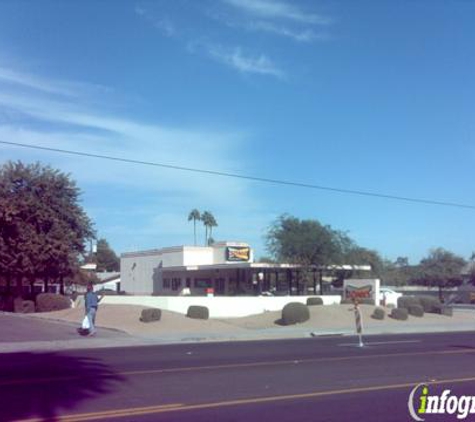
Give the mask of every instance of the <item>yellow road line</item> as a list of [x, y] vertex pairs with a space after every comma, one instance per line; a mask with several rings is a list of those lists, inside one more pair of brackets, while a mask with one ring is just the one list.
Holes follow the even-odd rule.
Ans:
[[[95, 373], [90, 375], [96, 378], [114, 378], [124, 376], [131, 376], [161, 374], [187, 372], [192, 372], [206, 370], [234, 369], [239, 368], [248, 368], [266, 366], [273, 366], [303, 364], [325, 362], [339, 362], [355, 360], [362, 360], [414, 356], [422, 356], [426, 357], [431, 356], [465, 354], [475, 354], [475, 349], [468, 350], [463, 349], [461, 350], [427, 351], [419, 352], [407, 352], [388, 354], [379, 354], [341, 357], [330, 357], [324, 358], [284, 360], [278, 361], [265, 361], [249, 363], [243, 363], [216, 365], [175, 368], [167, 368], [146, 370], [128, 371], [105, 374], [101, 374]], [[0, 387], [5, 386], [31, 384], [38, 384], [47, 382], [72, 381], [82, 379], [86, 379], [89, 377], [82, 375], [75, 376], [53, 377], [44, 378], [8, 380], [0, 381]]]
[[[250, 398], [216, 402], [193, 404], [174, 404], [132, 408], [108, 411], [94, 412], [72, 415], [62, 416], [58, 416], [58, 421], [71, 422], [81, 422], [105, 419], [106, 418], [116, 418], [136, 416], [142, 416], [161, 413], [167, 413], [177, 411], [186, 411], [197, 410], [254, 404], [262, 404], [272, 402], [316, 398], [334, 395], [356, 394], [375, 391], [400, 389], [405, 388], [412, 388], [420, 382], [412, 382], [410, 383], [404, 383], [353, 388], [323, 391], [298, 394]], [[459, 378], [432, 381], [424, 381], [425, 384], [434, 385], [454, 383], [475, 382], [475, 377]], [[40, 422], [44, 419], [38, 418], [18, 421], [21, 422]]]

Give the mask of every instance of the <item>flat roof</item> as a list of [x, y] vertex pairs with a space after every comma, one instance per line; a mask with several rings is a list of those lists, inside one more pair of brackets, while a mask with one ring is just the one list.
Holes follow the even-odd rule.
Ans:
[[284, 263], [280, 264], [274, 263], [259, 263], [237, 262], [235, 263], [228, 263], [205, 265], [195, 265], [181, 266], [163, 267], [162, 272], [181, 271], [217, 270], [234, 269], [267, 269], [274, 270], [297, 269], [307, 269], [319, 271], [336, 271], [338, 270], [371, 271], [371, 265], [336, 265], [324, 266], [308, 265], [310, 266]]

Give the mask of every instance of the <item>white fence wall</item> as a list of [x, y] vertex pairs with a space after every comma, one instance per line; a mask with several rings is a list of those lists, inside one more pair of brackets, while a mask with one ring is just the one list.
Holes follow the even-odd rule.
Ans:
[[[186, 314], [189, 306], [193, 305], [206, 306], [209, 310], [211, 318], [240, 317], [263, 313], [269, 311], [280, 311], [287, 303], [296, 302], [306, 303], [308, 297], [316, 297], [314, 296], [289, 296], [267, 297], [214, 297], [192, 296], [185, 297], [147, 296], [105, 296], [101, 302], [107, 304], [120, 304], [137, 305], [158, 308], [184, 314]], [[339, 304], [341, 301], [341, 296], [318, 296], [322, 298], [324, 305]]]

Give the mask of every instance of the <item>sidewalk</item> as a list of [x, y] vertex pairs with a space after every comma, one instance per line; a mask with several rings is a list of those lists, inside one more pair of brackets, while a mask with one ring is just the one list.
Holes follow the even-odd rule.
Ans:
[[[51, 329], [43, 340], [35, 336], [35, 341], [31, 341], [31, 334], [26, 333], [22, 338], [16, 338], [11, 341], [0, 341], [0, 353], [24, 351], [52, 351], [91, 348], [126, 347], [165, 344], [188, 343], [220, 341], [242, 341], [304, 338], [335, 335], [350, 336], [355, 334], [355, 326], [351, 310], [349, 306], [312, 307], [310, 320], [302, 324], [285, 327], [274, 324], [280, 313], [270, 313], [243, 318], [212, 320], [193, 320], [178, 314], [163, 312], [161, 321], [143, 324], [138, 319], [140, 307], [122, 307], [118, 305], [110, 305], [101, 309], [98, 315], [98, 334], [94, 337], [79, 337], [76, 331], [82, 310], [74, 309], [47, 314], [14, 315], [8, 316], [24, 323], [29, 320], [29, 324], [55, 324], [55, 333], [64, 332], [64, 336], [51, 336]], [[362, 307], [363, 315], [364, 335], [468, 331], [475, 331], [475, 311], [471, 309], [455, 309], [453, 317], [428, 314], [422, 318], [410, 317], [409, 321], [396, 321], [387, 317], [382, 321], [373, 320], [369, 317], [373, 307]]]

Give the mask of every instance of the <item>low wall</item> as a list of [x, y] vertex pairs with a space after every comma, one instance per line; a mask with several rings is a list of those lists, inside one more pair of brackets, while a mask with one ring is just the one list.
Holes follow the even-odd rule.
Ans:
[[186, 314], [189, 306], [193, 305], [206, 306], [209, 310], [211, 318], [240, 317], [263, 313], [269, 311], [280, 311], [287, 303], [294, 302], [300, 302], [305, 304], [308, 297], [321, 297], [323, 301], [324, 305], [339, 304], [341, 301], [341, 296], [289, 296], [267, 297], [224, 297], [220, 296], [216, 297], [190, 296], [183, 297], [173, 296], [105, 296], [101, 302], [107, 304], [119, 304], [138, 305], [163, 309], [179, 313]]

